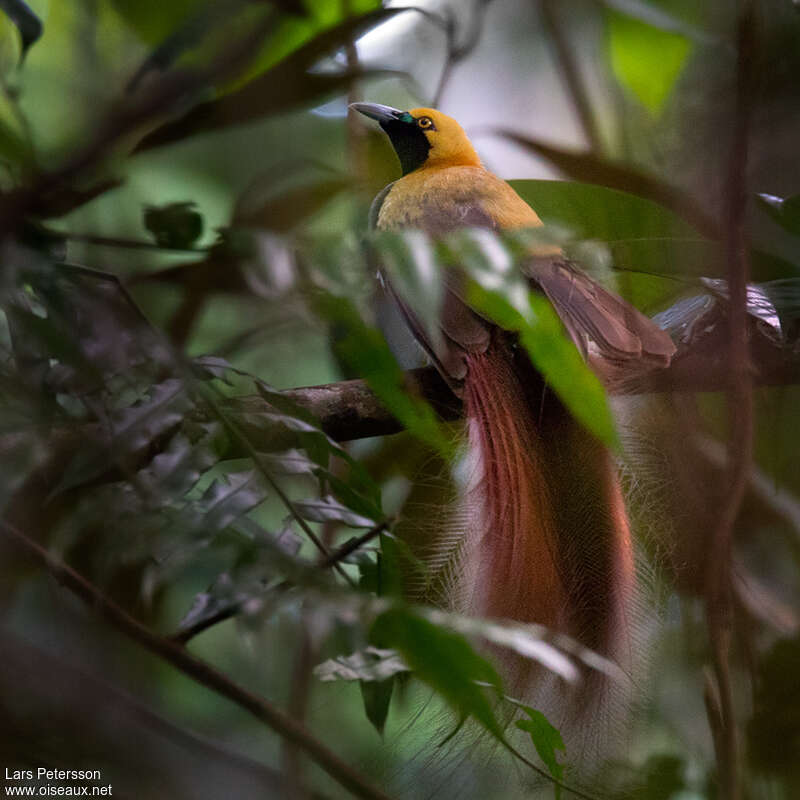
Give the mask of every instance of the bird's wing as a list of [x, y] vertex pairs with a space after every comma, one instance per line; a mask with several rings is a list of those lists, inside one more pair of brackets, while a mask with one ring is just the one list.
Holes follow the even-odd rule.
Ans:
[[597, 359], [618, 363], [639, 360], [647, 368], [668, 366], [676, 348], [668, 334], [630, 304], [601, 286], [566, 259], [532, 258], [523, 266], [524, 273], [549, 300], [576, 344], [593, 361]]
[[[492, 324], [476, 313], [464, 301], [462, 288], [463, 278], [455, 269], [442, 272], [443, 288], [438, 337], [433, 337], [406, 301], [397, 291], [384, 274], [384, 283], [387, 291], [394, 299], [414, 336], [429, 356], [436, 367], [454, 391], [460, 395], [461, 384], [466, 374], [466, 357], [468, 353], [484, 352], [490, 344]], [[456, 215], [452, 208], [442, 209], [435, 204], [426, 205], [423, 230], [435, 236], [466, 227], [497, 227], [491, 217], [477, 204], [464, 203], [459, 205]], [[370, 212], [370, 222], [375, 227], [382, 203], [391, 188], [391, 184], [376, 197]]]

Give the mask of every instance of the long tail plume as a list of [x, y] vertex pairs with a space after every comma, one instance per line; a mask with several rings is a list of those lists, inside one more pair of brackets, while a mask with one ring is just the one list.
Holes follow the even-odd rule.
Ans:
[[605, 447], [580, 425], [544, 385], [523, 354], [499, 340], [484, 354], [470, 355], [464, 393], [470, 447], [474, 463], [467, 498], [474, 515], [463, 551], [461, 596], [465, 611], [478, 615], [539, 623], [572, 636], [588, 647], [611, 658], [620, 658], [625, 645], [626, 613], [633, 586], [634, 572], [629, 527], [614, 463]]

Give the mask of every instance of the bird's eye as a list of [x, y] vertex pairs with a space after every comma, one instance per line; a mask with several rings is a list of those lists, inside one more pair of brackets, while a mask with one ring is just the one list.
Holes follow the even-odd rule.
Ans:
[[417, 122], [418, 126], [423, 129], [429, 129], [434, 127], [433, 121], [430, 117], [425, 116], [418, 118]]

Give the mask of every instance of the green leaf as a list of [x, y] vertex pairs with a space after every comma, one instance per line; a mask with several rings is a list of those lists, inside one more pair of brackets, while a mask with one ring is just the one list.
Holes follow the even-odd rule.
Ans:
[[158, 0], [112, 0], [114, 7], [127, 24], [148, 44], [158, 44], [175, 31], [193, 15], [197, 14], [208, 5], [206, 0], [172, 0], [168, 4]]
[[34, 10], [30, 8], [29, 4], [23, 0], [1, 0], [0, 5], [4, 10], [0, 13], [0, 17], [6, 17], [17, 28], [20, 39], [20, 58], [24, 57], [29, 47], [39, 39], [43, 32], [43, 24], [40, 18]]
[[373, 624], [369, 635], [370, 641], [378, 646], [396, 649], [416, 676], [440, 694], [462, 719], [473, 717], [487, 730], [499, 739], [503, 739], [502, 729], [496, 718], [487, 692], [479, 683], [489, 684], [499, 697], [502, 693], [500, 677], [492, 665], [477, 653], [465, 637], [430, 622], [419, 615], [413, 609], [395, 608], [380, 614]]
[[157, 244], [162, 247], [176, 249], [190, 249], [202, 235], [204, 226], [202, 215], [196, 209], [196, 204], [191, 201], [172, 203], [162, 206], [146, 206], [144, 210], [144, 226], [153, 236]]
[[354, 528], [369, 528], [375, 526], [375, 521], [356, 514], [330, 496], [321, 498], [295, 502], [294, 506], [300, 516], [307, 520], [315, 522], [322, 522], [337, 521]]
[[19, 30], [9, 17], [4, 11], [0, 10], [0, 76], [4, 76], [17, 67], [22, 55], [22, 38]]
[[[537, 212], [546, 223], [559, 223], [569, 228], [579, 240], [598, 240], [608, 246], [614, 270], [619, 272], [608, 288], [618, 292], [639, 308], [645, 308], [671, 300], [683, 287], [673, 279], [679, 277], [695, 280], [707, 276], [724, 277], [726, 266], [723, 251], [717, 242], [698, 234], [694, 228], [663, 203], [670, 203], [683, 208], [683, 199], [665, 194], [670, 187], [658, 184], [656, 188], [623, 180], [620, 185], [629, 185], [630, 191], [574, 181], [521, 180], [510, 182], [514, 188]], [[797, 266], [763, 252], [751, 251], [752, 279], [760, 282], [797, 276], [800, 272]], [[607, 283], [608, 276], [596, 273], [595, 278]]]
[[347, 656], [339, 656], [328, 660], [316, 666], [313, 671], [315, 676], [324, 683], [337, 680], [371, 682], [382, 682], [398, 673], [408, 672], [409, 668], [396, 651], [369, 646], [364, 650], [355, 652]]
[[93, 479], [132, 454], [140, 452], [158, 437], [179, 424], [192, 407], [182, 382], [177, 379], [169, 379], [150, 388], [148, 398], [132, 406], [117, 411], [107, 422], [107, 429], [96, 439], [88, 438], [83, 448], [79, 450], [63, 471], [60, 481], [52, 493], [59, 493], [78, 486]]
[[[541, 712], [528, 706], [520, 705], [521, 709], [528, 715], [529, 719], [523, 719], [515, 721], [516, 727], [530, 734], [534, 746], [538, 755], [547, 768], [553, 778], [559, 782], [563, 780], [564, 765], [558, 763], [558, 758], [556, 751], [565, 751], [565, 745], [560, 733]], [[560, 797], [560, 786], [554, 786], [556, 800]]]
[[[545, 159], [566, 175], [574, 180], [618, 190], [656, 203], [671, 212], [674, 218], [681, 226], [674, 234], [695, 237], [699, 234], [717, 240], [722, 237], [720, 225], [696, 201], [693, 196], [658, 177], [623, 162], [607, 159], [590, 152], [570, 150], [558, 147], [538, 139], [522, 136], [509, 130], [499, 129], [499, 134], [534, 154]], [[511, 181], [512, 185], [532, 183], [528, 181]], [[583, 184], [571, 184], [576, 188]]]
[[468, 295], [470, 304], [505, 329], [517, 332], [533, 363], [569, 410], [587, 429], [609, 446], [616, 447], [618, 442], [616, 429], [605, 391], [599, 379], [590, 369], [575, 346], [566, 334], [556, 312], [544, 297], [530, 293], [525, 286], [518, 287], [510, 299], [506, 292], [473, 283], [469, 289]]
[[237, 473], [230, 473], [220, 480], [216, 480], [207, 488], [202, 497], [195, 505], [195, 525], [199, 528], [214, 530], [222, 530], [259, 505], [266, 498], [267, 493], [259, 473], [252, 471]]
[[762, 193], [756, 195], [761, 208], [766, 211], [771, 218], [787, 231], [796, 235], [800, 235], [800, 195], [783, 198], [776, 196]]
[[360, 684], [362, 699], [366, 716], [381, 737], [383, 734], [396, 678], [392, 677], [385, 680], [369, 682], [363, 681]]
[[345, 298], [320, 293], [314, 302], [319, 314], [330, 322], [339, 326], [343, 332], [336, 345], [337, 352], [344, 362], [355, 371], [361, 374], [384, 405], [413, 435], [434, 448], [449, 460], [453, 452], [454, 445], [439, 423], [431, 406], [420, 397], [413, 396], [404, 389], [404, 375], [380, 332], [366, 324], [350, 302]]
[[376, 259], [389, 278], [392, 287], [405, 302], [409, 308], [413, 308], [415, 316], [420, 322], [425, 330], [427, 338], [435, 345], [441, 338], [440, 321], [442, 294], [442, 280], [436, 260], [435, 246], [430, 238], [423, 231], [410, 231], [402, 233], [376, 231], [370, 238], [370, 248], [376, 250]]
[[658, 114], [662, 109], [686, 63], [691, 47], [690, 41], [682, 34], [657, 28], [621, 13], [609, 11], [607, 20], [611, 64], [615, 75], [621, 84], [630, 91], [654, 114]]
[[266, 62], [272, 65], [236, 89], [214, 100], [201, 103], [180, 118], [166, 123], [145, 137], [137, 147], [137, 151], [166, 145], [200, 133], [219, 129], [288, 111], [318, 101], [323, 97], [345, 89], [367, 73], [362, 70], [338, 72], [312, 70], [317, 63], [379, 23], [398, 13], [404, 9], [378, 9], [359, 16], [350, 17], [324, 29], [314, 28], [315, 35], [289, 53], [283, 53], [276, 64], [271, 54]]

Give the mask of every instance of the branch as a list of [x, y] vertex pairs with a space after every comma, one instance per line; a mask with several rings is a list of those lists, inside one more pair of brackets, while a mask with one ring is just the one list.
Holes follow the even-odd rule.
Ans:
[[356, 796], [370, 800], [389, 800], [388, 796], [352, 769], [322, 743], [313, 737], [306, 728], [268, 702], [235, 683], [211, 665], [192, 655], [179, 645], [150, 631], [107, 597], [95, 586], [70, 567], [52, 556], [48, 551], [17, 528], [5, 522], [0, 522], [0, 531], [35, 559], [59, 582], [100, 613], [114, 627], [142, 647], [164, 660], [199, 684], [232, 701], [266, 724], [286, 740], [305, 753], [333, 778]]
[[733, 131], [725, 186], [726, 208], [725, 244], [730, 298], [727, 351], [731, 378], [728, 401], [730, 428], [728, 446], [727, 495], [711, 540], [705, 584], [706, 614], [718, 700], [716, 710], [708, 716], [714, 738], [720, 792], [724, 797], [736, 800], [741, 797], [738, 736], [729, 663], [732, 621], [732, 549], [733, 531], [750, 478], [754, 432], [753, 389], [747, 308], [747, 285], [749, 269], [745, 221], [747, 194], [748, 141], [752, 109], [756, 49], [755, 34], [755, 9], [752, 0], [745, 0], [737, 21], [737, 68]]
[[[735, 380], [728, 358], [728, 325], [721, 324], [694, 342], [679, 345], [670, 367], [652, 371], [620, 381], [609, 388], [610, 393], [617, 396], [654, 393], [727, 391]], [[401, 424], [389, 413], [363, 380], [350, 380], [330, 384], [288, 390], [284, 393], [318, 418], [324, 431], [339, 442], [397, 433], [403, 429]], [[756, 385], [769, 386], [800, 383], [800, 357], [790, 346], [782, 346], [760, 331], [756, 323], [750, 318], [750, 363], [758, 366], [750, 377]], [[428, 400], [443, 420], [459, 419], [462, 411], [460, 402], [432, 366], [406, 372], [406, 379], [409, 389]], [[242, 417], [265, 410], [264, 401], [259, 397], [245, 397], [229, 401], [231, 410]], [[257, 438], [257, 428], [251, 432]]]
[[600, 155], [603, 151], [602, 137], [593, 112], [589, 94], [581, 76], [579, 66], [562, 27], [552, 0], [539, 0], [540, 17], [554, 48], [563, 78], [569, 91], [575, 112], [591, 152]]

